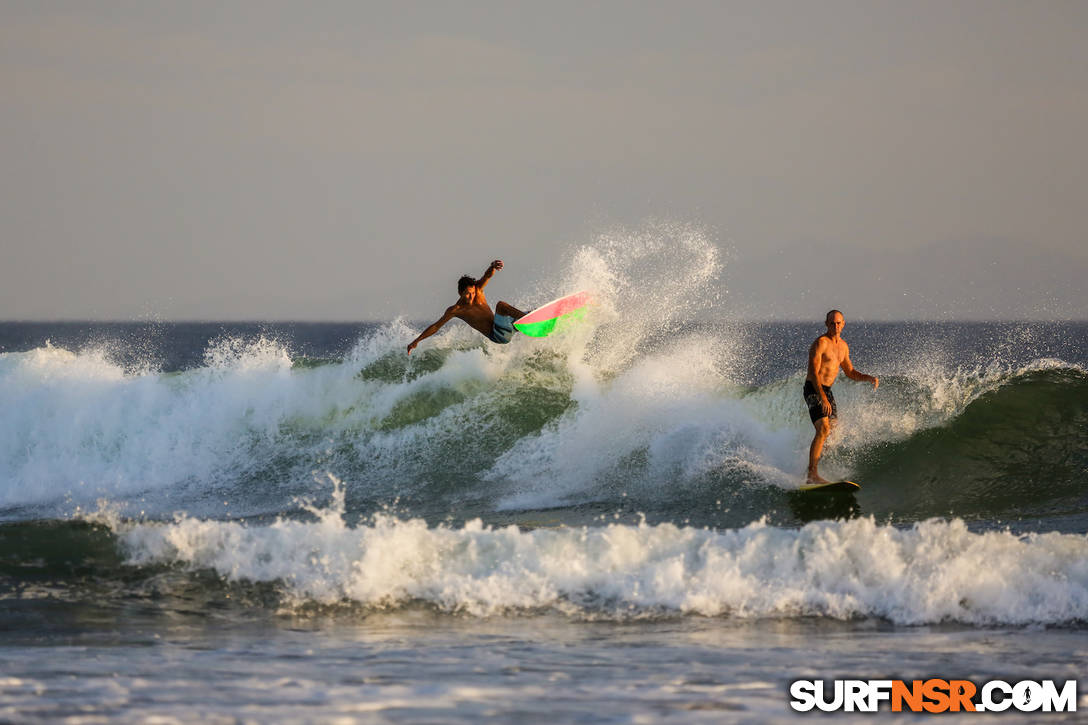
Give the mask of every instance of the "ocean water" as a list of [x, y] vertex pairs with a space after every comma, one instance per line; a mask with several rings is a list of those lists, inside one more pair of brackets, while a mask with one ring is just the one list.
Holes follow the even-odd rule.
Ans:
[[823, 331], [819, 322], [761, 323], [729, 318], [719, 250], [695, 230], [659, 229], [601, 238], [570, 253], [567, 267], [524, 293], [499, 296], [526, 307], [575, 289], [592, 289], [598, 299], [586, 322], [552, 337], [495, 346], [457, 322], [404, 355], [420, 325], [398, 320], [354, 324], [0, 323], [0, 722], [785, 722], [793, 719], [787, 687], [794, 679], [1078, 679], [1082, 713], [1088, 701], [1088, 323], [867, 322], [845, 309], [854, 364], [882, 379], [878, 390], [840, 378], [835, 389], [842, 419], [820, 471], [862, 482], [861, 492], [847, 498], [798, 494], [812, 431], [800, 395], [807, 344]]

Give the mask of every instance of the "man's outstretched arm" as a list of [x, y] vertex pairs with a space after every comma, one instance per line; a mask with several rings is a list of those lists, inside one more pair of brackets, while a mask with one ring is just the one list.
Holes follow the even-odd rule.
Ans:
[[451, 305], [445, 312], [441, 318], [429, 326], [414, 340], [407, 345], [407, 353], [410, 355], [420, 341], [435, 334], [437, 331], [454, 317], [455, 307]]
[[493, 275], [495, 271], [503, 269], [503, 262], [500, 260], [494, 260], [477, 281], [476, 286], [481, 289], [485, 286]]
[[874, 390], [879, 386], [879, 379], [874, 376], [865, 374], [858, 371], [854, 368], [847, 352], [846, 356], [843, 360], [841, 366], [844, 373], [848, 378], [855, 381], [872, 383]]

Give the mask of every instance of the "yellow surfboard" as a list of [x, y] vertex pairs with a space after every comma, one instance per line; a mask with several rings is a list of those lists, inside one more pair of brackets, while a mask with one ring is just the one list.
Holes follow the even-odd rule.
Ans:
[[845, 480], [834, 482], [807, 484], [802, 485], [799, 490], [803, 492], [844, 493], [853, 493], [860, 490], [860, 485], [852, 481]]

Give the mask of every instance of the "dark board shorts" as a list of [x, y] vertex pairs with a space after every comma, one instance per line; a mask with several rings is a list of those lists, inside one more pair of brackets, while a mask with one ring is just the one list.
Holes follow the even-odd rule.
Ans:
[[[815, 422], [821, 418], [827, 417], [823, 411], [821, 403], [821, 399], [811, 381], [806, 380], [803, 390], [803, 396], [808, 407], [811, 420]], [[831, 406], [831, 413], [829, 417], [832, 419], [837, 419], [837, 405], [830, 386], [821, 386]]]

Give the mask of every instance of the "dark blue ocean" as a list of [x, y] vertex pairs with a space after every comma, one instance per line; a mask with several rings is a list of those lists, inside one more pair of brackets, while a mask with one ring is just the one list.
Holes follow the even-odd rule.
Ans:
[[881, 377], [879, 390], [841, 378], [835, 387], [841, 420], [821, 472], [862, 483], [856, 496], [822, 497], [798, 493], [812, 430], [800, 397], [807, 345], [823, 331], [819, 321], [758, 323], [657, 313], [633, 317], [620, 289], [582, 324], [553, 337], [493, 345], [458, 322], [405, 355], [421, 323], [0, 323], [0, 722], [776, 722], [792, 720], [787, 685], [798, 678], [1078, 679], [1083, 697], [1088, 653], [1088, 323], [867, 322], [845, 312], [854, 366]]

